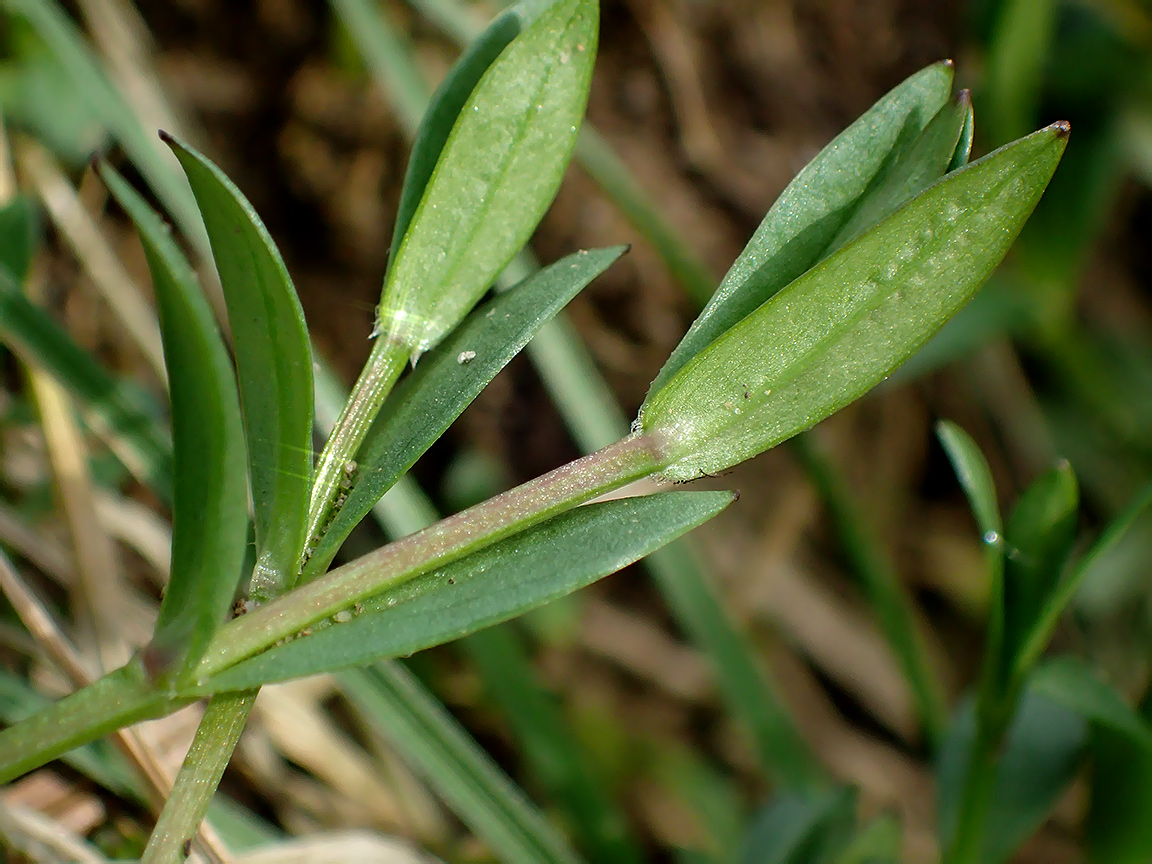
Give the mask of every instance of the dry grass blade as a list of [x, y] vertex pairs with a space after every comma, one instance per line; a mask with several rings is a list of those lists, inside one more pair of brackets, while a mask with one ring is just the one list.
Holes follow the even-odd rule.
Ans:
[[93, 847], [61, 826], [55, 821], [29, 808], [0, 804], [0, 837], [4, 838], [4, 848], [24, 857], [29, 861], [65, 861], [77, 864], [105, 864], [108, 860]]

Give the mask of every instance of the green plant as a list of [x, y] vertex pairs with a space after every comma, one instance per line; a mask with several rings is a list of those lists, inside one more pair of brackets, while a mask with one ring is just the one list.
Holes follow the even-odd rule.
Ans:
[[[1068, 127], [1056, 123], [964, 168], [971, 140], [971, 111], [964, 96], [951, 101], [951, 65], [931, 66], [897, 88], [820, 154], [781, 198], [652, 386], [632, 434], [605, 449], [327, 573], [347, 534], [544, 322], [620, 254], [619, 248], [570, 255], [464, 317], [530, 234], [557, 187], [583, 113], [596, 39], [596, 3], [562, 0], [552, 5], [526, 4], [501, 19], [440, 90], [417, 137], [370, 359], [315, 468], [311, 465], [312, 361], [303, 319], [289, 277], [270, 238], [239, 191], [205, 157], [170, 137], [200, 207], [227, 303], [236, 348], [236, 380], [186, 261], [142, 200], [107, 166], [101, 174], [141, 233], [157, 293], [172, 393], [174, 542], [173, 571], [155, 635], [139, 658], [0, 736], [0, 763], [7, 778], [125, 723], [165, 713], [205, 694], [213, 698], [200, 738], [147, 854], [157, 861], [174, 855], [201, 817], [251, 703], [249, 693], [266, 683], [407, 654], [513, 616], [616, 570], [716, 514], [732, 500], [727, 493], [672, 492], [576, 507], [636, 479], [655, 475], [678, 483], [724, 470], [810, 427], [885, 378], [970, 298], [1000, 261], [1052, 175], [1063, 149]], [[249, 588], [254, 609], [224, 624], [241, 572], [246, 535], [245, 484], [251, 487], [257, 554]], [[847, 798], [838, 793], [812, 809], [814, 819], [843, 822]], [[10, 283], [5, 297], [30, 316]], [[829, 832], [827, 848], [838, 850], [841, 831]], [[236, 469], [247, 450], [248, 480]], [[28, 232], [12, 232], [15, 253]], [[415, 371], [395, 385], [409, 360]]]

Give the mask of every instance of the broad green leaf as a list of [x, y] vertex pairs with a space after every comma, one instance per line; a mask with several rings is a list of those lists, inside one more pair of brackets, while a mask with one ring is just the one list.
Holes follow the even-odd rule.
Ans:
[[396, 215], [389, 260], [397, 260], [400, 247], [448, 140], [453, 127], [480, 79], [504, 49], [523, 29], [523, 21], [514, 9], [509, 9], [495, 18], [482, 34], [472, 42], [453, 66], [433, 96], [423, 116], [413, 142]]
[[823, 149], [792, 181], [775, 203], [702, 312], [651, 384], [650, 394], [657, 392], [691, 359], [789, 283], [801, 276], [821, 258], [862, 197], [910, 146], [934, 115], [946, 104], [952, 87], [953, 67], [948, 61], [929, 66], [894, 88]]
[[16, 280], [0, 266], [0, 338], [24, 360], [46, 371], [66, 387], [84, 407], [87, 421], [108, 441], [117, 458], [135, 478], [155, 491], [166, 505], [172, 501], [172, 462], [171, 443], [160, 427], [156, 415], [147, 404], [143, 392], [113, 378], [93, 356], [75, 344], [71, 336], [40, 308], [29, 301]]
[[308, 561], [304, 574], [306, 580], [325, 570], [344, 540], [381, 497], [445, 431], [490, 381], [569, 300], [620, 256], [623, 247], [572, 254], [529, 277], [517, 287], [505, 292], [477, 311], [426, 356], [409, 377], [399, 385], [370, 430], [358, 454], [358, 469], [353, 487]]
[[1083, 660], [1071, 655], [1043, 662], [1033, 673], [1029, 680], [1029, 689], [1069, 708], [1090, 721], [1127, 735], [1152, 754], [1152, 726], [1127, 704], [1116, 690], [1100, 679]]
[[201, 210], [224, 292], [234, 342], [256, 525], [257, 563], [252, 582], [252, 594], [261, 600], [294, 581], [303, 546], [312, 467], [313, 384], [311, 354], [303, 313], [291, 281], [276, 246], [250, 204], [218, 167], [189, 147], [167, 135], [166, 140], [182, 164]]
[[1056, 124], [1008, 146], [944, 178], [869, 231], [801, 276], [710, 344], [649, 396], [641, 409], [637, 427], [656, 438], [666, 465], [662, 473], [669, 480], [683, 481], [724, 470], [808, 428], [865, 393], [915, 351], [969, 300], [1003, 258], [1055, 169], [1067, 140], [1067, 125]]
[[530, 236], [555, 194], [572, 151], [585, 108], [598, 35], [598, 6], [596, 0], [559, 0], [513, 40], [483, 75], [454, 125], [389, 272], [378, 312], [378, 333], [409, 348], [415, 360], [456, 325]]
[[825, 254], [831, 254], [877, 224], [903, 204], [933, 184], [945, 174], [958, 145], [965, 121], [971, 109], [970, 94], [965, 90], [941, 108], [909, 147], [863, 196], [858, 206], [830, 243]]
[[402, 656], [455, 639], [568, 594], [635, 561], [720, 512], [733, 499], [729, 493], [677, 493], [673, 492], [579, 507], [375, 597], [363, 605], [364, 612], [307, 636], [295, 639], [242, 662], [203, 683], [196, 692], [246, 689], [263, 684], [363, 664], [377, 659]]
[[1004, 576], [1005, 632], [1005, 661], [1011, 664], [1056, 588], [1075, 539], [1079, 504], [1079, 491], [1075, 475], [1067, 462], [1063, 462], [1037, 480], [1021, 495], [1007, 523], [1005, 532], [1007, 547]]
[[744, 839], [738, 859], [742, 864], [830, 864], [848, 845], [855, 822], [856, 794], [854, 790], [839, 788], [826, 791], [816, 796], [781, 795], [756, 814]]
[[17, 283], [22, 283], [26, 277], [35, 244], [37, 228], [35, 214], [31, 202], [22, 196], [18, 196], [0, 210], [0, 268], [5, 268]]
[[873, 820], [857, 834], [847, 849], [835, 860], [835, 864], [897, 864], [901, 859], [903, 843], [903, 830], [900, 821], [892, 814], [882, 814]]
[[1152, 751], [1126, 733], [1099, 726], [1093, 729], [1091, 744], [1091, 798], [1086, 827], [1087, 861], [1091, 864], [1147, 864], [1152, 843], [1152, 819], [1147, 818], [1152, 809]]
[[[1079, 771], [1087, 735], [1087, 725], [1079, 714], [1040, 694], [1026, 692], [1013, 719], [1001, 751], [986, 824], [980, 864], [999, 864], [1008, 860], [1013, 852], [1044, 821]], [[970, 698], [960, 708], [938, 757], [937, 783], [941, 848], [950, 848], [956, 827], [959, 800], [976, 731], [974, 704]]]
[[938, 422], [937, 435], [948, 456], [962, 488], [967, 496], [978, 527], [985, 541], [991, 544], [999, 543], [1003, 531], [996, 491], [990, 467], [977, 443], [957, 424], [947, 420]]
[[223, 621], [235, 597], [245, 553], [248, 525], [248, 493], [245, 472], [246, 453], [235, 376], [211, 311], [188, 264], [161, 221], [139, 195], [108, 165], [100, 166], [101, 178], [136, 225], [151, 273], [169, 377], [173, 434], [173, 528], [170, 575], [149, 649], [150, 662], [172, 671], [197, 661], [208, 640]]
[[422, 684], [398, 662], [378, 664], [370, 670], [349, 670], [336, 676], [342, 690], [369, 728], [386, 738], [406, 763], [429, 783], [469, 828], [484, 840], [498, 860], [512, 864], [578, 864], [579, 859], [550, 822]]

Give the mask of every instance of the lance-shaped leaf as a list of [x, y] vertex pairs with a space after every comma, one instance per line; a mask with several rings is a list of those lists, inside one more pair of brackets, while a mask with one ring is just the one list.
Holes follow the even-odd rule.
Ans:
[[795, 281], [727, 331], [649, 395], [640, 412], [637, 427], [662, 439], [665, 478], [681, 481], [724, 470], [813, 425], [869, 390], [916, 350], [967, 302], [1000, 262], [1049, 181], [1065, 146], [1069, 127], [1061, 122], [1028, 136], [947, 177]]
[[196, 662], [208, 640], [222, 622], [234, 598], [245, 554], [248, 520], [244, 438], [235, 378], [227, 352], [191, 269], [161, 221], [137, 193], [111, 168], [102, 164], [100, 172], [105, 183], [136, 225], [151, 272], [169, 377], [173, 434], [173, 532], [170, 574], [149, 652], [151, 661], [167, 669]]
[[508, 45], [483, 76], [457, 118], [389, 272], [378, 312], [378, 332], [409, 348], [414, 359], [438, 342], [465, 314], [529, 237], [555, 194], [572, 151], [585, 108], [598, 35], [598, 6], [596, 0], [561, 0], [546, 10]]
[[170, 136], [164, 136], [185, 170], [201, 211], [224, 292], [234, 343], [254, 508], [258, 559], [251, 590], [258, 596], [272, 595], [294, 575], [303, 546], [312, 467], [311, 434], [314, 401], [311, 353], [302, 310], [279, 251], [251, 205], [218, 167], [200, 154]]
[[383, 495], [444, 432], [490, 381], [569, 300], [620, 256], [625, 247], [575, 253], [538, 272], [476, 311], [439, 344], [398, 388], [376, 420], [360, 450], [354, 484], [308, 562], [303, 576], [306, 580], [323, 571], [335, 555], [344, 539]]
[[1071, 655], [1046, 661], [1035, 670], [1029, 680], [1029, 687], [1032, 692], [1038, 693], [1073, 710], [1089, 721], [1129, 736], [1132, 741], [1144, 748], [1147, 755], [1152, 756], [1152, 725], [1127, 703], [1115, 689], [1100, 679], [1082, 659]]
[[207, 693], [255, 687], [262, 684], [360, 665], [376, 659], [401, 656], [451, 640], [515, 616], [574, 591], [633, 562], [716, 515], [734, 499], [728, 492], [689, 493], [673, 492], [587, 505], [563, 514], [367, 601], [362, 612], [313, 634], [290, 641], [240, 663], [209, 679], [196, 692]]
[[860, 200], [895, 163], [948, 100], [953, 80], [953, 64], [948, 60], [925, 68], [894, 88], [824, 148], [789, 184], [765, 217], [749, 243], [727, 273], [709, 303], [661, 369], [650, 390], [657, 391], [706, 346], [815, 264], [853, 213]]

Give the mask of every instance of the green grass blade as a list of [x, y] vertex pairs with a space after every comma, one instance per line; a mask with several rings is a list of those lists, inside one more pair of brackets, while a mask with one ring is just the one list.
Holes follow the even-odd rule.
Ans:
[[1099, 678], [1082, 659], [1071, 655], [1045, 661], [1035, 669], [1029, 680], [1029, 689], [1069, 708], [1088, 720], [1124, 734], [1152, 754], [1152, 726], [1124, 701], [1118, 692]]
[[1079, 490], [1076, 477], [1068, 462], [1062, 462], [1032, 483], [1019, 498], [1006, 524], [1005, 537], [1011, 553], [1005, 556], [1004, 575], [1005, 637], [1003, 662], [1005, 669], [1011, 669], [1058, 585], [1062, 572], [1075, 540], [1079, 511]]
[[598, 34], [597, 0], [562, 0], [543, 13], [504, 50], [476, 86], [454, 126], [387, 277], [378, 315], [378, 331], [387, 339], [409, 347], [414, 359], [438, 342], [461, 319], [530, 236], [556, 192], [570, 156], [586, 104]]
[[642, 861], [639, 848], [630, 836], [626, 819], [600, 786], [581, 748], [575, 747], [556, 702], [537, 682], [534, 670], [516, 633], [510, 627], [494, 627], [473, 634], [460, 641], [461, 650], [474, 664], [484, 684], [486, 696], [502, 713], [516, 739], [525, 766], [535, 774], [536, 783], [567, 815], [578, 845], [590, 860], [607, 864], [623, 864]]
[[653, 381], [651, 392], [658, 391], [688, 362], [713, 341], [814, 264], [851, 215], [861, 197], [910, 145], [948, 99], [953, 77], [952, 63], [937, 63], [916, 74], [892, 90], [822, 150], [781, 194], [702, 312]]
[[379, 659], [405, 655], [451, 640], [515, 616], [574, 591], [633, 562], [720, 512], [732, 499], [731, 493], [664, 493], [585, 506], [574, 509], [363, 602], [363, 612], [307, 636], [298, 638], [241, 662], [204, 682], [195, 692], [204, 693], [250, 688], [275, 681], [360, 665]]
[[294, 583], [303, 546], [312, 470], [313, 386], [311, 352], [303, 313], [291, 281], [274, 242], [246, 199], [215, 165], [195, 151], [168, 136], [167, 140], [184, 169], [201, 209], [224, 292], [233, 333], [256, 525], [257, 561], [251, 592], [261, 600]]
[[[1152, 810], [1152, 752], [1125, 733], [1117, 732], [1107, 727], [1093, 729], [1091, 747], [1092, 777], [1091, 800], [1086, 826], [1086, 860], [1091, 864], [1146, 864], [1152, 844], [1152, 821], [1147, 817]], [[1142, 719], [1148, 721], [1146, 703]]]
[[1035, 664], [1046, 647], [1057, 624], [1085, 579], [1089, 577], [1094, 565], [1118, 544], [1136, 521], [1152, 503], [1152, 484], [1148, 484], [1109, 524], [1093, 544], [1069, 570], [1055, 591], [1051, 593], [1030, 634], [1017, 656], [1016, 673], [1021, 676]]
[[738, 860], [742, 864], [819, 864], [831, 860], [848, 845], [854, 825], [857, 794], [852, 789], [839, 788], [828, 790], [817, 796], [784, 795], [772, 801], [755, 815], [745, 837]]
[[431, 352], [396, 390], [383, 413], [378, 417], [359, 451], [357, 479], [307, 564], [303, 578], [309, 579], [325, 570], [346, 537], [394, 482], [434, 443], [493, 378], [565, 304], [623, 253], [623, 247], [573, 254], [536, 273], [515, 288], [503, 293], [474, 313]]
[[662, 384], [654, 387], [640, 411], [640, 427], [664, 437], [665, 476], [672, 480], [688, 480], [730, 467], [800, 432], [862, 395], [907, 358], [967, 302], [1002, 259], [1053, 174], [1067, 140], [1067, 125], [1056, 124], [1006, 147], [937, 183], [884, 221], [800, 277], [713, 342]]
[[103, 164], [100, 176], [137, 227], [152, 277], [169, 376], [173, 430], [173, 532], [170, 574], [148, 652], [150, 664], [176, 672], [198, 661], [205, 645], [224, 619], [234, 599], [244, 560], [248, 533], [248, 494], [245, 472], [246, 457], [239, 401], [232, 367], [210, 309], [186, 260], [158, 217], [144, 201], [115, 171]]
[[75, 344], [71, 336], [41, 309], [29, 301], [14, 278], [0, 266], [0, 338], [27, 362], [47, 372], [69, 389], [84, 407], [87, 421], [109, 442], [113, 452], [132, 476], [155, 491], [165, 504], [170, 504], [173, 496], [171, 444], [141, 392], [112, 377], [94, 357]]
[[717, 681], [734, 715], [744, 720], [764, 774], [783, 788], [802, 792], [821, 788], [828, 783], [826, 774], [798, 732], [784, 707], [768, 694], [770, 685], [746, 636], [735, 628], [712, 587], [692, 556], [690, 548], [668, 549], [655, 551], [647, 560], [651, 574], [665, 601], [688, 637], [708, 655], [717, 670]]
[[969, 103], [960, 136], [955, 151], [947, 169], [949, 173], [965, 166], [969, 161], [972, 149], [974, 136], [974, 109]]
[[799, 458], [827, 509], [845, 555], [858, 577], [908, 683], [930, 749], [935, 749], [941, 739], [947, 720], [944, 697], [933, 669], [926, 659], [928, 652], [913, 615], [913, 603], [887, 555], [841, 475], [811, 436], [799, 436], [793, 440], [793, 451]]
[[35, 244], [37, 230], [35, 212], [30, 201], [24, 197], [18, 196], [0, 210], [0, 268], [5, 268], [17, 283], [22, 283], [26, 277]]
[[992, 142], [999, 144], [1023, 135], [1036, 122], [1040, 106], [1041, 88], [1045, 67], [1053, 56], [1052, 43], [1055, 32], [1057, 4], [1052, 0], [1007, 0], [999, 5], [999, 12], [986, 59], [982, 123], [986, 125]]
[[482, 751], [430, 693], [400, 663], [387, 663], [370, 670], [355, 670], [337, 674], [341, 687], [366, 724], [390, 740], [399, 754], [440, 793], [465, 823], [490, 847], [497, 859], [508, 864], [577, 864], [579, 859], [564, 840], [490, 758]]

